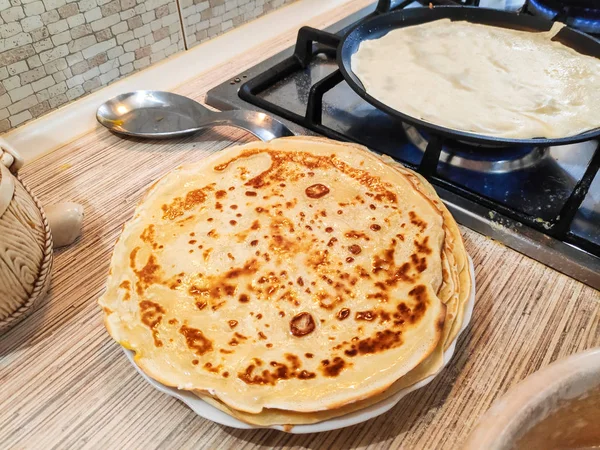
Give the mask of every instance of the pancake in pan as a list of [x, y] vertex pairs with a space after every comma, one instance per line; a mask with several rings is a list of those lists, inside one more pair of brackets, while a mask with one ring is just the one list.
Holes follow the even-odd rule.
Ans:
[[557, 22], [549, 32], [529, 32], [447, 19], [442, 19], [422, 24], [395, 29], [380, 38], [362, 42], [351, 60], [352, 70], [372, 97], [402, 113], [444, 127], [489, 136], [520, 139], [569, 137], [600, 127], [600, 59], [585, 55], [552, 39], [564, 25]]

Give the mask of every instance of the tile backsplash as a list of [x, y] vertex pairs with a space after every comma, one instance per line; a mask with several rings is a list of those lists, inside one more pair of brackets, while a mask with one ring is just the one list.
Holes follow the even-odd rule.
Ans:
[[142, 69], [175, 53], [191, 47], [294, 0], [51, 0], [0, 0], [0, 133], [40, 116], [70, 101], [77, 99], [135, 71]]
[[265, 14], [272, 10], [289, 3], [295, 0], [179, 0], [187, 46], [189, 48], [241, 24]]

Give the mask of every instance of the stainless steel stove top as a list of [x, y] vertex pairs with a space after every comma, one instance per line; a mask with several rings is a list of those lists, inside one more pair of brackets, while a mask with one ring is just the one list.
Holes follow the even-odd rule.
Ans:
[[[458, 222], [600, 290], [600, 174], [591, 174], [593, 180], [563, 239], [553, 232], [557, 217], [569, 202], [573, 191], [582, 188], [584, 178], [591, 180], [588, 166], [599, 158], [594, 153], [600, 153], [598, 140], [578, 144], [548, 148], [528, 147], [500, 148], [481, 148], [459, 142], [448, 142], [442, 150], [435, 179], [431, 180], [438, 193], [450, 209]], [[320, 131], [328, 136], [361, 143], [376, 151], [388, 154], [413, 169], [419, 165], [429, 137], [389, 116], [363, 101], [342, 81], [324, 93], [322, 100]], [[316, 53], [305, 69], [283, 76], [281, 80], [261, 92], [260, 98], [286, 111], [286, 116], [305, 116], [311, 88], [337, 70], [334, 52], [324, 50]], [[293, 54], [291, 47], [209, 91], [206, 100], [208, 104], [222, 110], [235, 109], [265, 110], [240, 98], [238, 90], [244, 83], [269, 70]], [[329, 27], [326, 32], [337, 33], [372, 12], [375, 6], [365, 9]], [[268, 112], [286, 123], [295, 134], [319, 134], [276, 114], [267, 108]]]

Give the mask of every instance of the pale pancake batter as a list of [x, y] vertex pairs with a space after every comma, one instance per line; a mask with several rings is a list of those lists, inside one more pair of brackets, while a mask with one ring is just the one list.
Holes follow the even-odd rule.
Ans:
[[351, 60], [352, 69], [361, 81], [370, 95], [398, 111], [440, 126], [481, 134], [506, 138], [558, 138], [576, 135], [600, 127], [600, 59], [584, 55], [552, 39], [564, 25], [558, 23], [548, 32], [534, 33], [444, 19], [416, 26], [397, 29], [378, 39], [363, 42]]

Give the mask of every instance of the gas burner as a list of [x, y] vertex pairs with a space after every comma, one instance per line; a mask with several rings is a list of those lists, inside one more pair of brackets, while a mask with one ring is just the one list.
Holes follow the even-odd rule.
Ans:
[[[549, 153], [548, 148], [529, 146], [514, 147], [486, 146], [475, 146], [460, 142], [448, 142], [441, 151], [440, 162], [462, 169], [491, 174], [498, 174], [511, 172], [531, 167], [540, 163]], [[425, 153], [428, 142], [427, 136], [412, 126], [403, 123], [403, 127], [410, 142]]]
[[534, 15], [538, 15], [550, 20], [560, 20], [572, 27], [587, 33], [594, 34], [600, 34], [600, 5], [597, 0], [528, 0], [527, 5], [527, 11]]

